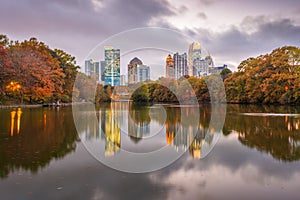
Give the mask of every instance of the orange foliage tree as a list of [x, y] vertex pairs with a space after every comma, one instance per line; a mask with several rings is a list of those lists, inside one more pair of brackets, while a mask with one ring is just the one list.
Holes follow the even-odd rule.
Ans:
[[9, 49], [11, 62], [12, 62], [10, 73], [10, 80], [16, 82], [17, 82], [21, 85], [20, 90], [22, 100], [24, 96], [25, 101], [40, 103], [58, 100], [63, 92], [62, 87], [64, 83], [64, 76], [65, 76], [60, 67], [58, 60], [52, 57], [47, 46], [43, 42], [38, 42], [35, 38], [31, 38], [29, 41], [25, 41], [20, 43], [18, 41], [11, 45]]

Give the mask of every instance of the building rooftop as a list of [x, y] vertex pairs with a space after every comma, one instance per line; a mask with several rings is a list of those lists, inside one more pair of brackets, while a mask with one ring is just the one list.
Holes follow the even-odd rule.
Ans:
[[136, 63], [140, 64], [144, 64], [143, 63], [139, 58], [135, 57], [130, 61], [130, 64]]

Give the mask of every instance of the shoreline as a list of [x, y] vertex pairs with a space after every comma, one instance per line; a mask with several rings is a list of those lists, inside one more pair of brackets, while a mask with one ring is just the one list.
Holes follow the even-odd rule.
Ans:
[[43, 107], [43, 105], [37, 104], [35, 105], [0, 105], [0, 108], [30, 108]]
[[75, 102], [73, 103], [60, 103], [59, 105], [55, 104], [26, 104], [20, 105], [22, 104], [6, 105], [0, 105], [0, 109], [5, 108], [31, 108], [48, 107], [60, 107], [76, 105], [85, 104], [89, 102]]
[[[49, 107], [60, 107], [76, 105], [89, 104], [93, 102], [73, 102], [71, 103], [60, 103], [59, 105], [55, 104], [28, 104], [20, 105], [22, 104], [6, 105], [0, 105], [0, 109], [11, 108], [30, 108]], [[279, 103], [273, 104], [255, 103], [246, 103], [228, 102], [222, 102], [219, 104], [238, 105], [252, 105], [261, 106], [265, 105], [270, 106], [300, 106], [297, 104], [277, 104]], [[178, 102], [137, 102], [129, 101], [127, 102], [132, 102], [138, 104], [150, 103], [155, 104], [178, 104]], [[109, 102], [100, 102], [100, 104], [103, 103], [108, 103], [119, 102], [119, 101], [111, 101]], [[207, 102], [200, 103], [202, 102], [198, 103], [201, 105], [206, 104], [212, 104]], [[125, 101], [121, 101], [120, 102], [124, 102]]]

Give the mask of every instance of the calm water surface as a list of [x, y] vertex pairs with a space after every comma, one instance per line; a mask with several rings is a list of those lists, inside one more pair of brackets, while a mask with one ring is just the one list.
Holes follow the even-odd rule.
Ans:
[[[169, 105], [135, 106], [124, 103], [112, 103], [102, 105], [96, 108], [96, 120], [92, 117], [89, 109], [83, 108], [80, 123], [80, 128], [76, 129], [73, 118], [71, 107], [47, 108], [0, 109], [0, 197], [5, 200], [16, 199], [199, 199], [300, 199], [300, 107], [268, 106], [249, 106], [227, 105], [227, 111], [219, 114], [226, 116], [223, 128], [219, 129], [210, 125], [211, 117], [215, 111], [209, 106], [202, 106], [198, 108]], [[146, 153], [150, 151], [154, 151], [163, 147], [167, 149], [164, 156], [183, 155], [172, 164], [167, 167], [154, 172], [138, 174], [125, 173], [114, 170], [101, 163], [96, 159], [103, 159], [110, 162], [117, 162], [125, 152]], [[197, 114], [201, 118], [195, 127], [182, 119], [195, 119]], [[93, 156], [85, 149], [84, 144], [92, 147]]]

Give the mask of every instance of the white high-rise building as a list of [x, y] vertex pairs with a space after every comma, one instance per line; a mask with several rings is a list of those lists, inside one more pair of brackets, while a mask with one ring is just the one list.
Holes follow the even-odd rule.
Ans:
[[201, 59], [201, 47], [200, 43], [196, 42], [192, 42], [194, 43], [190, 44], [188, 54], [188, 69], [189, 67], [188, 73], [190, 76], [194, 75], [195, 70], [194, 67], [194, 60], [199, 59]]
[[183, 76], [188, 75], [187, 57], [187, 55], [188, 54], [184, 53], [180, 55], [179, 53], [175, 53], [173, 56], [173, 60], [175, 73], [175, 78], [178, 79], [182, 77]]
[[95, 62], [91, 59], [85, 61], [85, 74], [90, 77], [93, 76], [94, 76], [94, 78], [100, 79], [100, 70], [101, 72], [100, 66], [100, 62]]
[[214, 66], [212, 58], [210, 55], [204, 56], [203, 56], [201, 48], [200, 43], [197, 42], [193, 42], [189, 47], [188, 60], [189, 71], [189, 75], [195, 76], [197, 77], [201, 77], [209, 74], [209, 68], [210, 68]]
[[91, 58], [90, 60], [86, 60], [85, 63], [85, 73], [87, 76], [91, 76], [94, 72], [93, 60]]
[[137, 82], [143, 82], [149, 80], [150, 80], [150, 67], [145, 65], [137, 65]]

